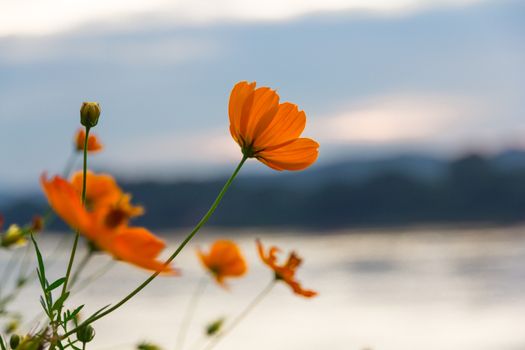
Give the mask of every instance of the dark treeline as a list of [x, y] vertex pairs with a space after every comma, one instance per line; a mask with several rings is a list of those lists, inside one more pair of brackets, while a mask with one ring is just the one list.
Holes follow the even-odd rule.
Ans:
[[[485, 158], [473, 155], [449, 162], [434, 162], [435, 171], [440, 176], [428, 176], [428, 159], [421, 162], [419, 158], [407, 164], [406, 159], [399, 159], [399, 167], [381, 167], [374, 163], [374, 171], [365, 172], [367, 176], [353, 177], [356, 164], [351, 162], [346, 167], [339, 164], [335, 175], [333, 166], [315, 171], [308, 175], [298, 174], [268, 177], [241, 176], [228, 193], [210, 223], [216, 226], [233, 227], [256, 226], [291, 226], [310, 229], [422, 224], [459, 223], [488, 223], [499, 224], [516, 223], [525, 220], [525, 158], [520, 153], [519, 162], [515, 162], [516, 157]], [[224, 182], [217, 180], [204, 182], [155, 183], [149, 182], [124, 184], [124, 188], [134, 194], [134, 201], [147, 207], [146, 215], [134, 221], [137, 225], [143, 225], [155, 229], [193, 226], [212, 202]], [[21, 221], [31, 217], [35, 211], [41, 210], [42, 204], [26, 201], [12, 204], [2, 210], [7, 221]], [[418, 173], [419, 164], [425, 164], [424, 176]], [[388, 164], [398, 164], [390, 159]]]

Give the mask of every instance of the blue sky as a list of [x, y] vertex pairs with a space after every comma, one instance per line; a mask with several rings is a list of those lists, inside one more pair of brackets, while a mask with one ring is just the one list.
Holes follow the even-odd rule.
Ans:
[[[525, 40], [525, 4], [520, 1], [370, 1], [269, 1], [267, 5], [252, 8], [236, 0], [224, 0], [206, 11], [197, 11], [195, 2], [136, 1], [124, 9], [121, 1], [111, 0], [106, 7], [80, 2], [78, 7], [52, 11], [57, 2], [49, 0], [50, 7], [36, 18], [21, 20], [21, 5], [4, 12], [0, 27], [0, 148], [3, 170], [0, 175], [0, 189], [21, 189], [34, 186], [41, 171], [59, 172], [71, 151], [71, 138], [78, 125], [78, 109], [83, 100], [95, 100], [101, 103], [103, 114], [96, 131], [106, 146], [106, 151], [92, 159], [93, 166], [128, 177], [174, 177], [222, 175], [239, 158], [239, 150], [228, 134], [227, 102], [230, 89], [239, 80], [253, 81], [276, 88], [284, 101], [293, 101], [306, 111], [308, 122], [305, 134], [321, 142], [321, 162], [399, 152], [427, 152], [449, 155], [467, 151], [495, 152], [510, 147], [525, 148]], [[252, 165], [250, 171], [267, 172], [263, 166]], [[207, 1], [199, 0], [202, 9]]]

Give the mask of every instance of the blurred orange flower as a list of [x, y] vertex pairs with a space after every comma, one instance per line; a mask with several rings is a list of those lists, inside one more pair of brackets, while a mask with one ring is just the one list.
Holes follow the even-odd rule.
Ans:
[[303, 261], [295, 252], [291, 252], [286, 263], [278, 266], [276, 254], [280, 251], [278, 247], [273, 246], [268, 250], [268, 254], [266, 255], [262, 244], [258, 239], [256, 242], [259, 255], [262, 261], [274, 271], [276, 280], [282, 280], [291, 287], [295, 294], [303, 296], [308, 298], [316, 296], [318, 293], [314, 291], [303, 289], [300, 283], [296, 280], [295, 275], [297, 269]]
[[[103, 145], [99, 142], [99, 140], [95, 135], [91, 134], [90, 134], [88, 138], [88, 142], [87, 147], [88, 152], [97, 152], [103, 149]], [[76, 134], [75, 139], [75, 146], [77, 151], [80, 152], [84, 150], [84, 146], [86, 134], [84, 129], [79, 129]]]
[[[172, 274], [176, 272], [171, 266], [165, 266], [163, 262], [156, 259], [165, 247], [165, 243], [144, 227], [128, 227], [128, 219], [142, 212], [142, 208], [131, 206], [129, 195], [123, 193], [111, 176], [88, 173], [86, 178], [87, 184], [87, 197], [90, 203], [87, 209], [82, 206], [81, 199], [81, 194], [78, 187], [80, 179], [78, 174], [73, 175], [71, 183], [57, 175], [49, 180], [43, 174], [41, 181], [44, 192], [53, 210], [71, 227], [78, 230], [97, 247], [109, 253], [115, 258], [149, 270], [159, 271]], [[117, 223], [109, 216], [114, 215], [114, 210], [119, 210], [122, 215]]]
[[230, 131], [233, 138], [240, 146], [245, 156], [256, 158], [271, 168], [278, 170], [303, 170], [315, 162], [318, 156], [319, 144], [310, 138], [299, 138], [306, 125], [306, 117], [304, 111], [299, 111], [297, 105], [287, 102], [279, 104], [279, 97], [275, 91], [267, 87], [255, 88], [256, 82], [249, 83], [244, 81], [236, 84], [232, 90], [229, 102], [229, 109]]
[[[86, 207], [93, 212], [93, 216], [106, 223], [110, 228], [122, 224], [127, 224], [129, 219], [136, 216], [142, 215], [144, 211], [143, 207], [131, 205], [131, 195], [123, 192], [112, 176], [105, 174], [95, 174], [89, 171], [86, 173]], [[83, 178], [83, 172], [79, 171], [71, 177], [71, 183], [79, 195], [81, 195]]]
[[228, 277], [241, 277], [247, 272], [247, 265], [239, 247], [235, 242], [228, 240], [217, 240], [211, 247], [209, 253], [205, 253], [199, 249], [197, 252], [199, 258], [206, 269], [208, 269], [218, 283], [222, 286], [226, 286], [224, 279]]

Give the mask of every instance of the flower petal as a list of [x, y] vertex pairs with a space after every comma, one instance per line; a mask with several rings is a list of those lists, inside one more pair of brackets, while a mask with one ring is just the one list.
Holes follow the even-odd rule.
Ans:
[[124, 229], [115, 235], [111, 245], [108, 250], [117, 258], [148, 270], [161, 271], [165, 273], [175, 273], [175, 271], [171, 266], [167, 266], [161, 261], [155, 260], [165, 247], [165, 243], [146, 229], [141, 227], [130, 227]]
[[243, 114], [240, 125], [240, 134], [246, 143], [246, 145], [250, 145], [255, 140], [256, 134], [255, 135], [256, 130], [264, 130], [267, 125], [272, 121], [279, 107], [279, 97], [275, 91], [267, 87], [262, 87], [255, 90], [253, 97], [253, 103], [250, 109], [249, 115], [245, 115]]
[[286, 102], [287, 103], [280, 104], [277, 112], [270, 124], [267, 125], [264, 130], [257, 129], [255, 137], [254, 146], [255, 150], [263, 150], [266, 148], [282, 144], [298, 138], [304, 130], [306, 123], [306, 116], [304, 111], [299, 111], [297, 105]]
[[240, 135], [241, 121], [242, 120], [247, 118], [250, 112], [253, 102], [256, 83], [255, 82], [249, 83], [245, 81], [236, 84], [232, 90], [229, 102], [229, 109], [230, 131], [233, 138], [239, 145], [243, 146], [243, 141]]
[[74, 187], [64, 179], [58, 176], [53, 177], [51, 180], [47, 180], [45, 173], [41, 177], [41, 185], [50, 205], [53, 209], [68, 225], [85, 233], [89, 225], [90, 220], [88, 212], [83, 208], [80, 196]]
[[[122, 197], [122, 192], [115, 180], [112, 176], [105, 174], [96, 174], [90, 171], [88, 171], [86, 175], [86, 198], [93, 210], [110, 205], [117, 202]], [[78, 194], [81, 194], [83, 183], [83, 171], [79, 171], [71, 176], [71, 182]]]
[[257, 154], [257, 158], [262, 162], [271, 168], [277, 170], [301, 170], [306, 168], [315, 162], [318, 156], [318, 150], [319, 144], [312, 139], [304, 138], [300, 138], [283, 145], [273, 148], [269, 148], [262, 151]]

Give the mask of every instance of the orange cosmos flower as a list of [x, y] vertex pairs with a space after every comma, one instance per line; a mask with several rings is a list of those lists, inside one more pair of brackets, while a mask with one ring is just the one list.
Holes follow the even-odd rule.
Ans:
[[[91, 202], [89, 211], [81, 205], [81, 195], [78, 189], [78, 174], [75, 174], [70, 182], [58, 176], [48, 180], [44, 174], [41, 178], [41, 183], [45, 194], [53, 210], [71, 227], [78, 230], [89, 240], [102, 250], [106, 251], [115, 258], [149, 270], [160, 271], [173, 274], [177, 272], [170, 266], [165, 266], [163, 262], [156, 259], [165, 247], [165, 243], [145, 228], [128, 226], [128, 218], [138, 213], [141, 208], [131, 206], [128, 195], [123, 194], [112, 177], [108, 175], [96, 175], [90, 172], [86, 179], [88, 186], [86, 191]], [[119, 210], [129, 216], [122, 217], [116, 224], [114, 218], [108, 219], [114, 210]]]
[[297, 105], [287, 102], [279, 104], [279, 97], [275, 91], [267, 87], [255, 88], [256, 82], [250, 83], [244, 81], [236, 84], [231, 93], [229, 103], [230, 132], [235, 141], [239, 144], [245, 156], [256, 158], [271, 168], [278, 170], [302, 170], [314, 163], [318, 156], [318, 150], [319, 144], [310, 138], [299, 138], [306, 125], [306, 117], [304, 111], [299, 111]]
[[303, 261], [295, 252], [291, 252], [286, 263], [278, 266], [276, 254], [281, 250], [274, 246], [270, 247], [267, 255], [265, 254], [263, 245], [258, 239], [256, 242], [259, 255], [263, 262], [274, 271], [276, 280], [282, 280], [291, 287], [295, 294], [303, 296], [308, 298], [316, 296], [317, 292], [310, 290], [303, 289], [300, 283], [296, 280], [295, 275], [297, 269]]
[[[114, 178], [106, 174], [95, 174], [89, 171], [86, 173], [86, 207], [92, 211], [94, 219], [105, 224], [109, 227], [115, 227], [121, 225], [127, 225], [130, 218], [144, 214], [144, 208], [140, 206], [135, 206], [131, 204], [131, 195], [123, 192], [116, 182]], [[80, 196], [82, 191], [83, 172], [79, 171], [72, 176], [71, 183]]]
[[205, 253], [199, 249], [197, 252], [199, 258], [206, 269], [208, 269], [215, 279], [221, 286], [225, 287], [224, 279], [228, 277], [241, 277], [247, 272], [247, 264], [238, 246], [235, 242], [228, 240], [217, 240], [211, 247], [209, 253]]
[[[88, 209], [94, 211], [106, 208], [115, 203], [122, 197], [123, 193], [112, 176], [105, 174], [95, 174], [91, 171], [87, 171], [86, 176], [86, 205]], [[81, 196], [83, 184], [83, 171], [79, 171], [71, 176], [71, 184], [79, 196]]]
[[[87, 147], [88, 152], [97, 152], [103, 149], [103, 147], [99, 140], [95, 135], [91, 134], [90, 134], [88, 138], [88, 142]], [[76, 150], [81, 153], [84, 149], [85, 138], [86, 134], [84, 129], [79, 129], [76, 134], [75, 139], [75, 144]]]

